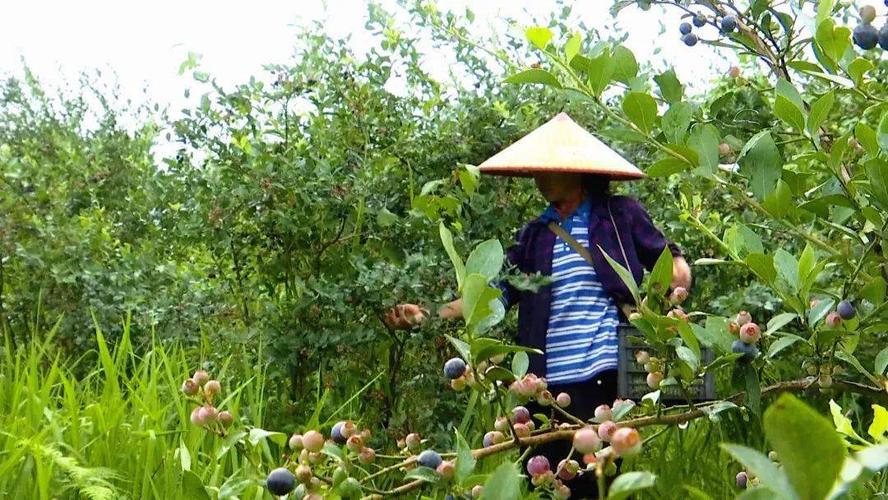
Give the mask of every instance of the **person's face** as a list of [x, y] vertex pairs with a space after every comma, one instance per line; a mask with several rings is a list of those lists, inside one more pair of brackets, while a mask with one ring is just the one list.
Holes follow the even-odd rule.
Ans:
[[580, 174], [568, 173], [535, 173], [534, 177], [536, 185], [546, 200], [551, 203], [558, 203], [572, 198], [576, 196], [577, 192], [582, 191], [582, 177]]

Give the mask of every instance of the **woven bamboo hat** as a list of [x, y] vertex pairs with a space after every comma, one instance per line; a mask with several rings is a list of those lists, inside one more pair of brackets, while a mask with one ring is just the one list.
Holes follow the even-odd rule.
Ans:
[[588, 173], [604, 175], [616, 180], [627, 180], [643, 178], [645, 174], [639, 169], [576, 123], [567, 114], [562, 112], [543, 125], [534, 130], [511, 145], [479, 165], [480, 172], [495, 175], [528, 177], [538, 172]]

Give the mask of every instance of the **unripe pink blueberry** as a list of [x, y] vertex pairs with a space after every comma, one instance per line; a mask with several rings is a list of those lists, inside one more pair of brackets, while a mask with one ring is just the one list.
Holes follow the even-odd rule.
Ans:
[[465, 377], [461, 375], [461, 377], [450, 380], [450, 385], [453, 390], [457, 392], [461, 392], [466, 388], [467, 384]]
[[415, 452], [419, 450], [421, 446], [421, 436], [417, 433], [411, 433], [406, 436], [405, 442], [407, 447], [410, 451]]
[[342, 426], [340, 431], [341, 435], [347, 439], [355, 435], [357, 431], [357, 429], [354, 423], [350, 421], [345, 421]]
[[842, 324], [842, 319], [840, 315], [836, 312], [832, 312], [827, 315], [825, 321], [826, 325], [830, 328], [837, 328]]
[[556, 403], [559, 407], [564, 408], [570, 406], [571, 402], [571, 398], [569, 394], [564, 392], [562, 392], [557, 395], [556, 399]]
[[303, 435], [302, 439], [304, 447], [310, 452], [318, 452], [322, 450], [324, 445], [324, 437], [319, 432], [314, 430], [310, 430]]
[[734, 323], [741, 327], [747, 323], [751, 322], [752, 318], [750, 313], [742, 309], [735, 318]]
[[291, 450], [298, 451], [302, 450], [304, 448], [302, 435], [294, 433], [288, 440], [288, 445]]
[[206, 371], [202, 370], [197, 370], [194, 374], [192, 378], [199, 386], [203, 386], [205, 384], [209, 381], [209, 375]]
[[740, 331], [741, 327], [736, 322], [732, 321], [728, 324], [728, 330], [731, 334], [736, 335], [738, 335]]
[[[739, 77], [741, 73], [741, 69], [737, 66], [731, 66], [728, 72], [728, 76], [732, 78], [737, 78]], [[720, 152], [721, 150], [721, 144], [720, 146]], [[730, 152], [730, 150], [727, 151]]]
[[747, 344], [754, 344], [759, 340], [761, 336], [761, 332], [760, 328], [756, 323], [752, 322], [748, 322], [740, 328], [739, 336], [740, 340]]
[[308, 465], [302, 464], [296, 467], [295, 476], [299, 482], [305, 484], [309, 483], [313, 477], [311, 469]]
[[481, 485], [477, 485], [472, 488], [471, 493], [473, 498], [479, 498], [482, 496], [483, 490], [483, 486]]
[[652, 389], [658, 389], [664, 377], [661, 372], [652, 372], [647, 375], [646, 380], [647, 385]]
[[454, 462], [450, 461], [442, 461], [438, 466], [436, 470], [445, 480], [453, 479], [455, 472], [455, 466]]
[[741, 489], [746, 489], [748, 482], [748, 476], [745, 471], [741, 471], [735, 475], [735, 483], [737, 487]]
[[322, 463], [325, 459], [325, 455], [320, 452], [310, 452], [308, 455], [308, 462], [311, 464], [318, 464]]
[[688, 296], [688, 292], [686, 288], [682, 287], [676, 287], [672, 292], [670, 296], [669, 300], [672, 305], [678, 305], [682, 303], [686, 300]]
[[635, 354], [635, 359], [637, 364], [643, 365], [649, 362], [650, 358], [650, 354], [646, 351], [637, 351]]
[[545, 407], [550, 406], [554, 403], [554, 397], [551, 392], [547, 390], [543, 390], [538, 394], [537, 398], [537, 402], [541, 405]]
[[226, 411], [219, 412], [218, 417], [219, 422], [226, 428], [230, 426], [233, 422], [233, 416], [229, 411], [225, 410]]
[[613, 415], [611, 407], [605, 404], [602, 404], [595, 408], [594, 413], [594, 418], [596, 422], [602, 422], [613, 419]]
[[598, 435], [602, 441], [610, 442], [614, 432], [617, 430], [617, 426], [614, 422], [610, 421], [605, 421], [599, 425], [598, 430]]
[[550, 464], [546, 456], [541, 455], [537, 455], [530, 458], [527, 463], [526, 468], [529, 474], [532, 476], [543, 474], [550, 471]]
[[543, 391], [547, 390], [548, 386], [547, 381], [545, 378], [536, 378], [535, 382], [536, 388], [536, 392], [539, 393]]
[[530, 421], [531, 416], [529, 412], [526, 407], [522, 406], [516, 406], [512, 411], [512, 421], [515, 423], [525, 423]]
[[557, 469], [557, 476], [561, 479], [567, 481], [574, 479], [576, 477], [579, 470], [579, 464], [574, 460], [563, 459], [559, 463]]
[[366, 465], [374, 462], [376, 457], [375, 450], [365, 447], [359, 452], [358, 459], [360, 463]]
[[573, 446], [580, 454], [586, 454], [596, 452], [600, 445], [600, 439], [595, 429], [589, 425], [576, 431], [573, 438]]
[[497, 417], [495, 422], [494, 429], [501, 432], [506, 432], [510, 429], [509, 420], [505, 417]]
[[527, 437], [531, 436], [531, 431], [527, 424], [523, 423], [514, 423], [513, 426], [515, 434], [520, 438]]
[[533, 475], [531, 479], [532, 484], [537, 487], [544, 487], [550, 485], [555, 481], [555, 474], [550, 470], [541, 474]]
[[204, 422], [208, 423], [212, 422], [216, 420], [218, 416], [218, 412], [215, 407], [209, 406], [202, 406], [200, 410]]
[[346, 445], [348, 449], [358, 454], [364, 447], [363, 440], [360, 435], [351, 435], [347, 440]]
[[208, 380], [204, 386], [204, 391], [207, 397], [211, 398], [217, 394], [221, 392], [221, 383], [217, 380]]
[[570, 498], [572, 493], [570, 488], [566, 484], [561, 484], [555, 488], [554, 494], [556, 499], [561, 500], [566, 500]]
[[680, 320], [687, 321], [689, 317], [688, 317], [687, 313], [680, 309], [676, 308], [671, 310], [667, 314], [668, 318]]
[[587, 465], [587, 468], [593, 466], [597, 461], [597, 455], [594, 453], [588, 453], [584, 454], [582, 459], [584, 464]]
[[194, 380], [189, 378], [184, 381], [181, 390], [185, 395], [191, 396], [196, 395], [199, 389], [199, 386]]
[[534, 431], [536, 429], [535, 425], [536, 425], [533, 420], [531, 420], [527, 422], [523, 425], [526, 425], [530, 432]]
[[483, 440], [483, 446], [488, 447], [493, 445], [504, 441], [505, 437], [503, 433], [499, 431], [489, 431], [484, 435]]
[[643, 319], [643, 315], [639, 312], [635, 311], [631, 313], [630, 313], [628, 317], [629, 322], [634, 322]]
[[203, 426], [207, 423], [205, 422], [203, 413], [201, 411], [202, 407], [195, 407], [191, 413], [190, 420], [193, 425], [199, 426]]
[[624, 427], [616, 430], [611, 439], [611, 446], [616, 453], [620, 456], [627, 456], [636, 454], [641, 451], [642, 443], [640, 435], [637, 430], [633, 428]]

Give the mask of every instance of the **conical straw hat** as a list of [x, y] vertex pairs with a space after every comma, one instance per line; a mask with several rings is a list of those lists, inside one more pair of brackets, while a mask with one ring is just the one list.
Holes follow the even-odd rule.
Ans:
[[643, 178], [644, 173], [572, 120], [567, 114], [562, 112], [546, 123], [479, 165], [479, 171], [487, 174], [511, 176], [530, 176], [536, 172], [552, 172], [587, 173], [605, 175], [613, 179], [624, 180]]

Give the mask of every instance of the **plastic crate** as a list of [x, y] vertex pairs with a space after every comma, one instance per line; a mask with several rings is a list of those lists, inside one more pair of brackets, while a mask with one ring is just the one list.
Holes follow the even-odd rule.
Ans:
[[[618, 394], [620, 398], [638, 401], [646, 394], [652, 391], [646, 381], [647, 374], [642, 365], [637, 363], [635, 359], [635, 352], [647, 349], [640, 341], [644, 335], [630, 324], [619, 324], [618, 328], [619, 346], [618, 375]], [[715, 400], [715, 387], [712, 373], [706, 373], [702, 380], [696, 380], [694, 385], [689, 388], [689, 395], [694, 402]], [[669, 403], [687, 403], [687, 398], [677, 385], [662, 387], [660, 400]], [[713, 360], [712, 350], [704, 347], [701, 351], [702, 363], [707, 364]]]

